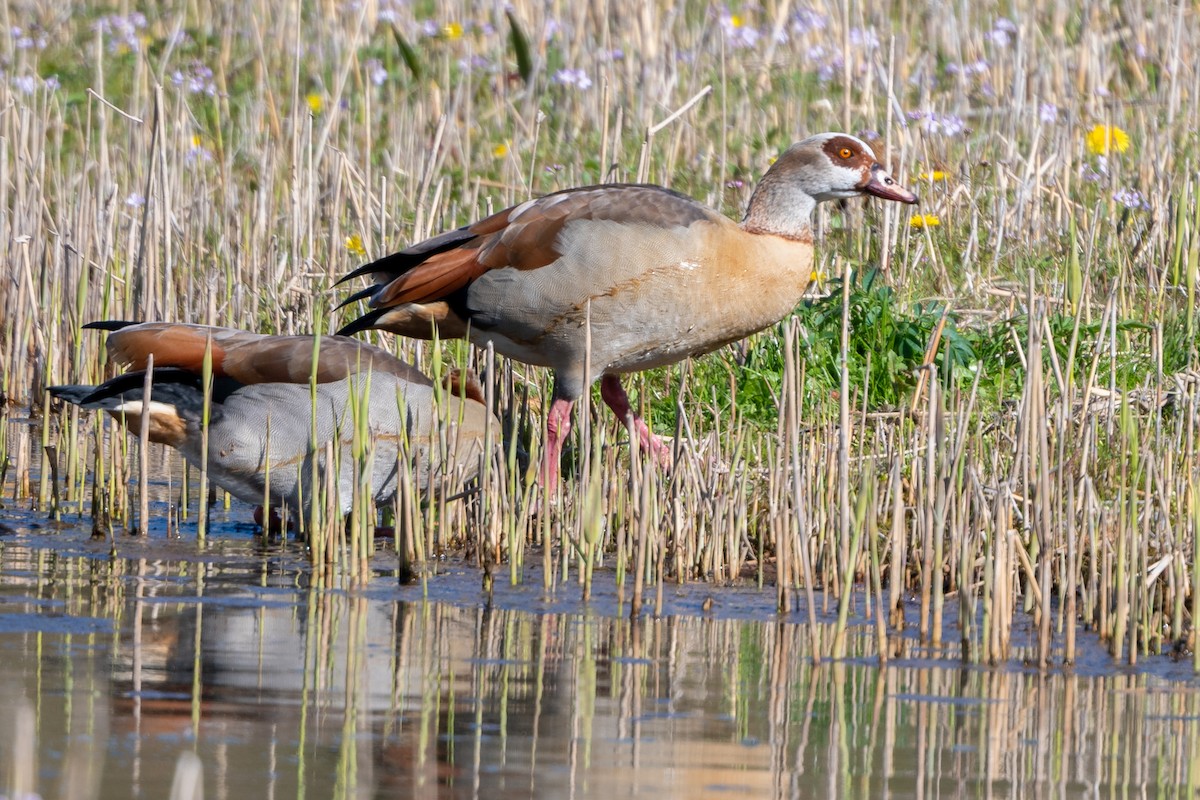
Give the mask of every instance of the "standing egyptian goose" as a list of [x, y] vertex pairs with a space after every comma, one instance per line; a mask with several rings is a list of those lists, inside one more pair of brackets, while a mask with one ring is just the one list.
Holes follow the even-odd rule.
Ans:
[[498, 354], [555, 370], [554, 399], [548, 414], [543, 480], [553, 488], [572, 406], [592, 382], [600, 378], [602, 397], [622, 422], [632, 421], [643, 444], [663, 458], [667, 451], [632, 409], [618, 375], [668, 364], [709, 352], [776, 323], [798, 304], [811, 277], [813, 256], [812, 212], [818, 202], [867, 194], [904, 203], [917, 203], [917, 197], [895, 182], [864, 141], [843, 133], [823, 133], [793, 144], [768, 170], [756, 188], [740, 225], [682, 194], [653, 185], [602, 185], [561, 191], [511, 207], [465, 227], [441, 234], [353, 271], [342, 280], [371, 273], [375, 283], [346, 302], [369, 298], [372, 310], [342, 328], [341, 335], [374, 328], [419, 338], [463, 336], [480, 345], [491, 342]]
[[[317, 354], [315, 404], [310, 387], [314, 350], [314, 337], [262, 335], [233, 329], [174, 323], [95, 323], [88, 326], [113, 330], [106, 343], [111, 358], [131, 370], [98, 386], [58, 386], [48, 389], [54, 396], [84, 407], [101, 409], [126, 422], [133, 435], [140, 430], [144, 379], [149, 355], [154, 354], [149, 427], [149, 440], [175, 447], [193, 467], [201, 464], [202, 367], [206, 348], [211, 336], [213, 387], [209, 426], [208, 463], [210, 480], [240, 499], [260, 505], [269, 479], [272, 502], [303, 511], [314, 496], [311, 484], [314, 457], [323, 475], [328, 444], [335, 441], [338, 449], [338, 501], [343, 513], [350, 512], [356, 468], [351, 452], [356, 408], [367, 408], [367, 427], [374, 449], [371, 465], [371, 491], [377, 503], [387, 501], [396, 491], [398, 473], [411, 458], [419, 487], [426, 488], [434, 471], [456, 470], [458, 479], [472, 478], [482, 452], [488, 413], [476, 388], [461, 399], [451, 387], [437, 407], [433, 382], [418, 370], [377, 347], [337, 336], [321, 336]], [[447, 447], [442, 451], [440, 426], [445, 427]]]

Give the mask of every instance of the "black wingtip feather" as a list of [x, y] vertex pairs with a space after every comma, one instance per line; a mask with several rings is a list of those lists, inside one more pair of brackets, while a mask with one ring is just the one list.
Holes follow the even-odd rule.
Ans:
[[140, 322], [136, 321], [110, 320], [99, 320], [84, 324], [82, 327], [86, 329], [112, 331], [117, 331], [130, 326], [141, 324]]
[[[121, 374], [96, 387], [92, 393], [83, 398], [82, 405], [96, 403], [128, 392], [143, 390], [146, 371], [134, 371]], [[181, 368], [165, 367], [154, 369], [153, 382], [156, 386], [164, 384], [178, 384], [188, 386], [199, 391], [201, 387], [201, 378], [193, 372]]]
[[339, 279], [333, 286], [339, 285], [354, 278], [377, 273], [389, 276], [389, 280], [401, 275], [435, 255], [457, 248], [476, 238], [477, 234], [470, 232], [469, 225], [437, 235], [407, 248], [384, 256], [372, 262], [361, 266]]
[[358, 301], [367, 299], [374, 295], [379, 287], [376, 285], [372, 285], [350, 296], [337, 305], [334, 310], [339, 310]]
[[356, 333], [368, 330], [373, 329], [375, 322], [391, 309], [385, 308], [380, 308], [366, 313], [347, 324], [337, 331], [337, 335], [342, 336], [350, 336]]
[[387, 256], [379, 261], [372, 262], [361, 266], [342, 277], [334, 285], [335, 287], [340, 285], [355, 278], [371, 274], [379, 270], [378, 266], [382, 260], [386, 260]]

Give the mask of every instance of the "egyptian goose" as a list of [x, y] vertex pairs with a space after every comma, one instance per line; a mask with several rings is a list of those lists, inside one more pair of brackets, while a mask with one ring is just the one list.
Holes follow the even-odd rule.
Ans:
[[[380, 348], [342, 337], [322, 336], [318, 347], [314, 406], [310, 385], [314, 347], [312, 336], [274, 336], [191, 324], [103, 322], [86, 326], [113, 330], [106, 343], [111, 358], [131, 370], [98, 386], [50, 386], [51, 395], [86, 408], [102, 409], [127, 424], [132, 435], [140, 431], [144, 377], [150, 353], [154, 356], [149, 428], [149, 440], [175, 447], [193, 467], [201, 464], [202, 365], [207, 344], [211, 336], [213, 386], [209, 428], [208, 461], [210, 479], [236, 497], [256, 505], [262, 503], [268, 478], [272, 502], [300, 511], [312, 500], [312, 461], [314, 454], [323, 471], [328, 443], [338, 441], [338, 500], [343, 514], [350, 511], [356, 469], [351, 452], [354, 423], [352, 402], [367, 394], [368, 431], [374, 448], [371, 469], [371, 491], [377, 503], [387, 501], [396, 491], [398, 471], [411, 457], [419, 487], [426, 488], [436, 470], [457, 470], [453, 478], [472, 478], [481, 456], [488, 417], [477, 383], [460, 398], [452, 386], [435, 405], [435, 386], [428, 377]], [[446, 426], [445, 453], [440, 445], [440, 426]], [[311, 446], [315, 413], [317, 446]]]
[[867, 194], [904, 203], [917, 203], [917, 197], [895, 182], [864, 141], [844, 133], [822, 133], [790, 146], [761, 178], [740, 225], [684, 195], [659, 186], [614, 184], [568, 189], [525, 202], [458, 229], [444, 233], [355, 270], [341, 280], [371, 274], [375, 283], [342, 304], [369, 298], [371, 310], [341, 329], [343, 335], [375, 328], [418, 338], [467, 336], [479, 346], [491, 342], [500, 355], [554, 369], [554, 397], [548, 416], [543, 481], [553, 488], [572, 406], [592, 382], [600, 378], [602, 397], [623, 423], [632, 423], [643, 445], [665, 461], [670, 453], [632, 409], [618, 375], [668, 364], [711, 351], [778, 322], [798, 304], [811, 277], [813, 256], [812, 212], [818, 202]]

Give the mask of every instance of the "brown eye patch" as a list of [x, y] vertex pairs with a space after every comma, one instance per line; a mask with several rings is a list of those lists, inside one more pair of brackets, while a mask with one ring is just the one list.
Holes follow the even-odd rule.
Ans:
[[833, 162], [850, 168], [863, 167], [869, 168], [876, 160], [873, 153], [864, 150], [860, 143], [846, 136], [835, 136], [823, 144], [822, 148], [827, 157]]

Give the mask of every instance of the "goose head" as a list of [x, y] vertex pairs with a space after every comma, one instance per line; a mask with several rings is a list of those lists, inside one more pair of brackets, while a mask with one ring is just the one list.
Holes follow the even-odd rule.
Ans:
[[900, 185], [877, 159], [872, 148], [859, 138], [845, 133], [830, 132], [816, 135], [794, 144], [780, 156], [763, 177], [753, 193], [743, 225], [747, 230], [799, 238], [810, 235], [811, 214], [818, 202], [870, 195], [887, 200], [909, 204], [918, 203], [917, 196]]

